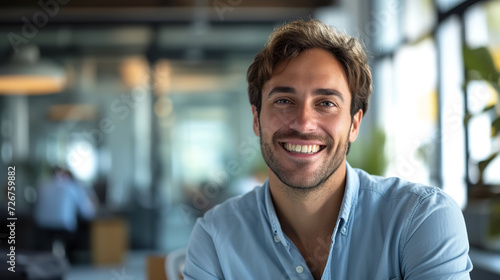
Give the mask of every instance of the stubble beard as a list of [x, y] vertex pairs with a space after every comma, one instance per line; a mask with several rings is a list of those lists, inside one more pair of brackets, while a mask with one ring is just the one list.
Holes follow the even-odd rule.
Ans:
[[263, 136], [259, 119], [260, 144], [263, 157], [267, 165], [282, 183], [288, 187], [295, 195], [306, 195], [311, 192], [321, 189], [324, 184], [339, 168], [345, 159], [349, 148], [349, 140], [350, 130], [349, 131], [345, 143], [339, 145], [334, 152], [332, 157], [311, 176], [306, 178], [296, 179], [292, 178], [289, 173], [279, 162], [273, 155], [272, 145], [276, 143], [276, 139], [289, 137], [293, 136], [305, 140], [320, 140], [328, 146], [322, 152], [330, 153], [334, 142], [332, 138], [328, 136], [321, 137], [304, 134], [296, 131], [282, 132], [278, 131], [273, 134], [272, 143], [265, 140]]

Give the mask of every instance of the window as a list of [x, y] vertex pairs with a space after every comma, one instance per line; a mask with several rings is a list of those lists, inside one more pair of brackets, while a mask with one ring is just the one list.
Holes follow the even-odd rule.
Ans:
[[[387, 134], [386, 148], [390, 163], [386, 175], [396, 175], [412, 181], [438, 186], [453, 197], [460, 206], [465, 207], [469, 187], [478, 182], [478, 164], [500, 150], [500, 135], [492, 135], [492, 121], [498, 118], [498, 109], [482, 112], [498, 102], [500, 91], [495, 89], [499, 81], [471, 80], [465, 68], [463, 47], [473, 48], [486, 47], [492, 56], [498, 72], [500, 65], [500, 1], [481, 2], [462, 0], [407, 0], [399, 2], [373, 0], [374, 13], [371, 14], [374, 22], [390, 22], [375, 39], [371, 46], [375, 54], [373, 63], [374, 75], [374, 102], [380, 122]], [[500, 156], [492, 161], [484, 171], [484, 182], [490, 184], [500, 184], [500, 161]]]

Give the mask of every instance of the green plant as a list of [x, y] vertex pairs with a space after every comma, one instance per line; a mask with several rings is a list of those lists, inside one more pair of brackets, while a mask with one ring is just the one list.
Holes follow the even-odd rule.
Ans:
[[[466, 47], [463, 50], [464, 65], [467, 72], [466, 77], [466, 86], [472, 80], [481, 80], [486, 82], [492, 86], [498, 96], [497, 100], [500, 99], [500, 73], [495, 66], [493, 58], [488, 48], [482, 47], [473, 49]], [[492, 138], [500, 134], [500, 116], [498, 112], [500, 113], [499, 102], [497, 102], [485, 108], [480, 113], [494, 114], [494, 118], [491, 124], [492, 134]], [[484, 185], [484, 172], [488, 166], [494, 159], [500, 155], [500, 151], [495, 151], [488, 158], [478, 163], [479, 177], [478, 185]], [[469, 120], [474, 116], [470, 114], [465, 116], [465, 124], [467, 127]], [[467, 87], [465, 86], [464, 93]]]
[[373, 128], [367, 138], [360, 137], [353, 143], [352, 143], [350, 151], [347, 157], [347, 161], [351, 164], [352, 167], [360, 168], [371, 174], [378, 175], [384, 175], [388, 162], [385, 152], [386, 135], [383, 129], [379, 128]]

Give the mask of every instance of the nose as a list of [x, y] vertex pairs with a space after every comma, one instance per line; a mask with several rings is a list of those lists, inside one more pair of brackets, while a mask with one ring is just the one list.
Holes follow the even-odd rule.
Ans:
[[317, 121], [315, 117], [315, 113], [314, 108], [307, 104], [300, 105], [295, 111], [295, 115], [290, 124], [290, 129], [292, 129], [303, 133], [308, 132], [314, 131], [317, 127]]

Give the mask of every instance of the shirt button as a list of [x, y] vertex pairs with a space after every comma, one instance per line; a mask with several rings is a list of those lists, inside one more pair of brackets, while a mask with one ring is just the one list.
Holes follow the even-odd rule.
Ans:
[[344, 227], [341, 229], [341, 233], [344, 235], [346, 235], [347, 231], [348, 230]]
[[299, 266], [296, 267], [296, 272], [298, 273], [302, 273], [304, 271], [303, 267], [299, 265]]
[[276, 243], [280, 242], [280, 238], [276, 235], [274, 238], [274, 240]]

